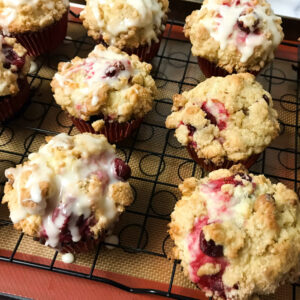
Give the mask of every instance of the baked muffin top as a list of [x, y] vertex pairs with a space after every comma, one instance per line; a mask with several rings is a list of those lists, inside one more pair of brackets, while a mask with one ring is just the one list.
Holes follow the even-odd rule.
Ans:
[[186, 22], [184, 30], [186, 36], [190, 38], [192, 45], [192, 51], [193, 55], [202, 57], [216, 64], [231, 73], [234, 71], [239, 72], [254, 71], [258, 71], [266, 65], [274, 56], [274, 51], [283, 39], [283, 32], [281, 26], [281, 18], [274, 15], [269, 3], [264, 0], [205, 0], [200, 10], [194, 11], [191, 15], [186, 18]]
[[192, 146], [196, 152], [198, 157], [212, 162], [217, 165], [222, 165], [225, 159], [237, 162], [246, 159], [253, 154], [261, 153], [264, 149], [279, 134], [279, 124], [277, 120], [277, 113], [273, 108], [272, 96], [256, 81], [254, 76], [248, 73], [241, 73], [222, 77], [212, 77], [199, 84], [191, 90], [174, 96], [173, 101], [172, 113], [167, 117], [166, 124], [167, 128], [176, 128], [175, 135], [179, 142], [183, 145], [188, 146]]
[[88, 35], [92, 37], [96, 40], [103, 38], [108, 45], [115, 46], [121, 49], [125, 48], [136, 48], [142, 45], [149, 44], [153, 41], [158, 42], [158, 38], [163, 32], [165, 27], [165, 23], [167, 19], [167, 13], [169, 4], [168, 0], [87, 0], [86, 6], [80, 16], [83, 22], [83, 25], [88, 29]]
[[125, 122], [131, 119], [143, 117], [147, 112], [151, 110], [154, 94], [156, 90], [155, 82], [150, 75], [151, 68], [150, 64], [140, 62], [137, 56], [134, 55], [130, 56], [114, 47], [106, 48], [98, 44], [86, 59], [76, 57], [70, 62], [59, 64], [58, 70], [51, 83], [52, 88], [56, 102], [72, 116], [88, 121], [91, 116], [97, 116], [101, 114], [106, 118], [120, 122]]
[[253, 293], [262, 294], [273, 293], [278, 285], [290, 279], [296, 279], [300, 272], [300, 210], [298, 198], [295, 192], [289, 189], [281, 183], [273, 184], [265, 176], [249, 174], [240, 164], [228, 169], [221, 169], [212, 172], [204, 179], [188, 178], [179, 187], [183, 197], [176, 204], [174, 211], [171, 215], [170, 234], [175, 243], [174, 253], [175, 257], [180, 259], [187, 276], [210, 296], [214, 295], [215, 299], [234, 299], [238, 300], [247, 299]]
[[16, 42], [16, 39], [7, 37], [0, 36], [0, 92], [0, 97], [5, 96], [17, 94], [19, 90], [18, 80], [25, 78], [29, 70], [30, 66], [30, 59], [25, 48], [20, 44]]
[[99, 236], [115, 222], [125, 206], [129, 205], [133, 200], [132, 189], [126, 180], [130, 175], [130, 168], [121, 160], [116, 158], [114, 146], [110, 145], [103, 135], [95, 135], [86, 133], [72, 136], [62, 133], [52, 138], [47, 138], [48, 143], [40, 147], [38, 152], [30, 154], [27, 162], [14, 168], [10, 168], [5, 171], [5, 176], [9, 179], [5, 186], [3, 203], [7, 202], [10, 212], [10, 217], [15, 227], [29, 235], [46, 239], [46, 245], [59, 249], [62, 237], [61, 232], [66, 224], [73, 242], [79, 241], [84, 233], [79, 226], [80, 220], [84, 219], [95, 238]]
[[23, 33], [29, 31], [37, 31], [47, 26], [52, 24], [56, 21], [60, 20], [62, 16], [66, 13], [69, 5], [69, 0], [0, 0], [0, 27], [4, 34], [14, 33], [12, 34]]

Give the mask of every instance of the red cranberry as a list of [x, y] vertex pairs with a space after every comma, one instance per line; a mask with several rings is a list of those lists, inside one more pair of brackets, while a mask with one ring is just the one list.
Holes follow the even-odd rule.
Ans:
[[216, 245], [214, 241], [212, 240], [206, 241], [205, 236], [203, 231], [201, 231], [200, 236], [200, 248], [204, 254], [205, 254], [211, 257], [223, 257], [223, 246], [221, 245]]
[[223, 272], [222, 271], [214, 275], [205, 275], [200, 277], [198, 283], [200, 287], [205, 287], [212, 291], [220, 297], [226, 299], [226, 296], [224, 286], [222, 279]]
[[10, 69], [10, 65], [15, 65], [19, 71], [25, 64], [25, 57], [21, 57], [17, 55], [17, 54], [13, 49], [12, 47], [6, 44], [5, 43], [2, 47], [2, 51], [5, 57], [4, 67], [8, 69], [9, 67]]
[[202, 110], [205, 111], [206, 115], [206, 118], [209, 119], [212, 124], [217, 125], [217, 121], [215, 117], [210, 113], [207, 105], [207, 102], [204, 102], [201, 107]]
[[197, 129], [193, 126], [189, 124], [188, 123], [187, 127], [189, 131], [189, 136], [193, 136], [196, 130]]
[[[251, 27], [246, 26], [243, 21], [238, 19], [237, 21], [237, 25], [239, 29], [247, 34], [249, 34], [251, 32], [258, 34], [259, 32], [258, 26], [259, 22], [259, 19], [257, 18], [254, 23]], [[247, 14], [243, 12], [240, 16], [243, 16]]]
[[125, 67], [123, 63], [119, 61], [107, 67], [106, 72], [105, 70], [105, 75], [108, 77], [113, 77], [119, 74], [121, 70], [122, 71], [125, 70]]
[[124, 181], [130, 178], [131, 174], [131, 170], [130, 168], [125, 162], [118, 158], [117, 157], [114, 161], [114, 170], [115, 176]]
[[229, 177], [217, 179], [216, 180], [212, 180], [209, 182], [209, 186], [215, 191], [217, 192], [220, 191], [222, 186], [226, 184], [231, 184], [235, 186], [242, 185], [242, 182], [234, 179], [234, 176], [229, 176]]

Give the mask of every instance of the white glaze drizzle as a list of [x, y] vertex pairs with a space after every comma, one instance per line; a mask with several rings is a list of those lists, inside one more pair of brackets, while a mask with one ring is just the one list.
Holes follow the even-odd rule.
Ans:
[[155, 0], [125, 0], [124, 2], [131, 6], [138, 12], [138, 17], [132, 18], [127, 17], [123, 19], [116, 19], [108, 20], [108, 24], [105, 24], [99, 13], [99, 5], [108, 4], [113, 7], [115, 5], [114, 0], [107, 1], [105, 0], [90, 0], [90, 5], [100, 28], [106, 30], [110, 35], [110, 45], [115, 45], [116, 39], [120, 34], [128, 32], [129, 28], [136, 27], [142, 29], [142, 35], [146, 40], [149, 45], [153, 39], [156, 43], [158, 40], [157, 34], [154, 29], [164, 29], [164, 26], [162, 26], [162, 20], [165, 13], [163, 12], [162, 8], [162, 4]]
[[62, 255], [62, 260], [63, 262], [68, 264], [73, 263], [75, 259], [73, 254], [71, 253], [66, 253]]
[[[230, 45], [236, 46], [241, 54], [241, 62], [246, 62], [253, 54], [255, 47], [260, 46], [266, 48], [273, 47], [274, 50], [281, 42], [281, 35], [276, 26], [276, 20], [280, 19], [271, 12], [270, 15], [267, 14], [268, 6], [256, 5], [249, 5], [250, 0], [233, 0], [230, 6], [217, 4], [215, 0], [203, 5], [202, 9], [206, 8], [210, 11], [214, 11], [216, 17], [209, 18], [205, 18], [200, 21], [206, 28], [214, 39], [220, 43], [220, 49], [223, 50]], [[253, 8], [256, 16], [259, 20], [259, 32], [257, 33], [251, 32], [248, 34], [240, 30], [237, 25], [238, 19], [249, 25], [253, 22], [253, 18], [246, 16], [239, 16], [249, 7]], [[268, 40], [265, 35], [269, 30], [272, 35], [271, 40]], [[273, 58], [273, 50], [267, 53]], [[267, 57], [261, 57], [262, 61]], [[253, 17], [253, 12], [251, 14]]]
[[[117, 214], [117, 210], [113, 201], [109, 196], [109, 187], [118, 181], [114, 174], [114, 170], [113, 161], [115, 157], [113, 146], [109, 145], [104, 137], [96, 138], [87, 134], [83, 134], [79, 135], [74, 138], [63, 133], [52, 138], [50, 142], [40, 148], [39, 152], [30, 154], [28, 163], [22, 166], [20, 165], [15, 168], [6, 169], [5, 176], [13, 175], [14, 179], [13, 187], [19, 193], [21, 189], [21, 176], [24, 171], [32, 171], [26, 182], [25, 187], [30, 190], [31, 200], [37, 204], [35, 209], [31, 209], [24, 206], [20, 202], [20, 194], [18, 194], [18, 208], [11, 210], [10, 216], [14, 224], [24, 219], [30, 214], [38, 214], [42, 216], [42, 224], [44, 233], [48, 236], [45, 244], [56, 248], [59, 244], [59, 235], [64, 223], [68, 220], [68, 228], [71, 234], [73, 242], [78, 242], [81, 238], [78, 227], [76, 224], [82, 214], [86, 220], [91, 214], [91, 205], [94, 204], [103, 212], [103, 218], [109, 222], [114, 220]], [[100, 192], [88, 194], [86, 190], [80, 188], [80, 183], [84, 183], [86, 179], [92, 176], [96, 176], [102, 182], [103, 186]], [[53, 150], [56, 148], [64, 149], [66, 156], [63, 160], [66, 166], [58, 166], [59, 162], [57, 159], [53, 160]], [[39, 184], [44, 181], [48, 182], [50, 187], [49, 189], [48, 198], [42, 197]], [[69, 150], [79, 152], [82, 157], [76, 159]]]
[[[91, 105], [97, 105], [99, 101], [98, 95], [100, 90], [103, 86], [105, 84], [116, 90], [120, 88], [121, 82], [128, 81], [129, 78], [134, 75], [137, 71], [132, 68], [130, 60], [121, 55], [110, 50], [98, 50], [97, 46], [93, 52], [94, 55], [88, 57], [81, 63], [70, 67], [66, 64], [64, 68], [68, 68], [66, 72], [63, 68], [60, 73], [56, 73], [55, 77], [61, 87], [65, 88], [67, 93], [72, 93], [69, 87], [69, 83], [77, 83], [76, 76], [80, 72], [84, 77], [84, 83], [82, 87], [77, 89], [76, 93], [81, 96], [77, 96], [78, 101], [73, 104], [82, 104], [82, 100], [88, 97], [92, 92], [92, 98]], [[113, 65], [116, 63], [122, 63], [125, 69], [117, 72], [116, 76], [109, 77], [105, 73], [110, 70], [113, 70]], [[126, 89], [130, 86], [127, 84], [121, 88]]]

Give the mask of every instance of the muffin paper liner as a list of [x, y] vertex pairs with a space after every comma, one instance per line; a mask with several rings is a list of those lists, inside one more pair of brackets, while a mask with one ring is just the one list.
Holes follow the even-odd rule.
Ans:
[[6, 97], [2, 100], [0, 100], [0, 122], [6, 121], [7, 120], [15, 115], [22, 107], [27, 101], [29, 97], [30, 88], [26, 77], [25, 79], [19, 80], [18, 83], [19, 87], [19, 91], [16, 95], [12, 96], [8, 96]]
[[[130, 55], [134, 54], [138, 56], [140, 60], [145, 62], [149, 62], [155, 57], [159, 50], [162, 38], [160, 35], [159, 40], [157, 43], [152, 41], [153, 42], [149, 45], [139, 46], [141, 47], [135, 48], [123, 48], [122, 51], [123, 51]], [[106, 47], [108, 47], [108, 45], [103, 39], [101, 35], [100, 38], [98, 41], [98, 43], [100, 43]]]
[[[208, 78], [214, 76], [219, 76], [224, 77], [231, 74], [231, 73], [220, 67], [219, 67], [214, 63], [213, 63], [206, 59], [199, 57], [198, 58], [198, 63], [203, 74]], [[255, 76], [257, 76], [260, 71], [247, 71], [250, 73], [254, 75]], [[233, 74], [235, 73], [237, 72], [233, 72]]]
[[92, 126], [92, 125], [81, 119], [76, 118], [71, 116], [72, 117], [70, 117], [73, 123], [81, 133], [86, 132], [104, 134], [107, 138], [109, 142], [110, 143], [114, 143], [119, 142], [127, 138], [132, 135], [133, 131], [139, 127], [142, 121], [142, 119], [137, 119], [122, 123], [116, 122], [105, 121], [104, 125], [100, 132], [96, 132]]
[[27, 49], [29, 56], [38, 56], [42, 54], [50, 51], [56, 48], [64, 39], [67, 31], [68, 11], [62, 16], [62, 18], [53, 24], [48, 26], [41, 30], [36, 32], [28, 32], [17, 34], [11, 34], [11, 36], [15, 37], [19, 43], [20, 43]]
[[204, 169], [209, 172], [222, 168], [228, 169], [235, 164], [241, 163], [242, 164], [248, 169], [255, 163], [260, 155], [261, 154], [255, 154], [250, 156], [248, 159], [236, 162], [225, 159], [222, 165], [217, 166], [212, 162], [211, 161], [207, 162], [207, 160], [198, 157], [196, 152], [192, 146], [188, 144], [187, 149], [187, 150], [194, 161], [198, 164]]
[[156, 42], [152, 42], [151, 45], [139, 46], [141, 47], [130, 49], [132, 48], [127, 48], [121, 49], [130, 55], [134, 54], [138, 56], [140, 60], [145, 62], [149, 62], [155, 57], [158, 52], [160, 45], [162, 37], [160, 37], [159, 40], [159, 42], [155, 43]]

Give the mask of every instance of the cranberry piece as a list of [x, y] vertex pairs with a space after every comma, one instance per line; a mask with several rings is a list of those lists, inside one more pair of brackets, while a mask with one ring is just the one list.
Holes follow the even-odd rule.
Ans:
[[197, 148], [197, 143], [194, 141], [190, 142], [189, 145], [193, 148]]
[[242, 182], [234, 179], [234, 176], [229, 176], [231, 177], [222, 178], [214, 180], [212, 180], [209, 182], [209, 186], [216, 192], [220, 191], [222, 186], [226, 184], [231, 184], [235, 186], [242, 185]]
[[189, 136], [193, 136], [196, 130], [197, 129], [193, 126], [189, 124], [188, 123], [187, 127], [189, 131]]
[[248, 34], [250, 33], [250, 28], [244, 25], [243, 21], [238, 20], [237, 23], [238, 28], [242, 31]]
[[17, 55], [17, 54], [13, 49], [12, 47], [6, 44], [5, 43], [2, 47], [2, 51], [5, 57], [4, 67], [6, 68], [10, 68], [10, 65], [15, 65], [19, 71], [25, 64], [25, 57], [21, 57]]
[[223, 257], [223, 246], [221, 245], [216, 245], [214, 241], [212, 240], [206, 241], [205, 236], [203, 231], [201, 231], [200, 236], [200, 248], [204, 254], [205, 254], [211, 257]]
[[215, 117], [216, 116], [214, 116], [210, 113], [208, 108], [207, 106], [207, 102], [204, 102], [201, 107], [202, 110], [205, 111], [206, 115], [206, 118], [209, 119], [212, 124], [217, 125], [217, 121]]
[[219, 295], [218, 296], [223, 298], [226, 299], [226, 296], [224, 286], [222, 279], [223, 272], [220, 272], [214, 275], [205, 275], [200, 277], [198, 283], [200, 287], [205, 287], [209, 289], [215, 293]]
[[268, 96], [264, 94], [263, 97], [263, 99], [267, 102], [268, 106], [270, 101]]
[[83, 215], [81, 215], [78, 219], [76, 223], [76, 225], [79, 229], [79, 232], [80, 234], [83, 238], [88, 237], [91, 235], [90, 226], [93, 226], [95, 223], [94, 217], [90, 217], [86, 219], [85, 220]]
[[114, 66], [115, 66], [117, 70], [121, 71], [122, 69], [122, 71], [125, 70], [125, 67], [123, 63], [119, 61], [115, 63], [114, 62]]
[[117, 157], [114, 161], [114, 170], [115, 176], [124, 181], [128, 179], [131, 175], [131, 170], [130, 168], [125, 162], [118, 158]]
[[219, 131], [220, 130], [224, 130], [227, 126], [226, 122], [224, 121], [220, 121], [218, 124]]
[[252, 177], [247, 174], [243, 173], [238, 173], [237, 176], [238, 174], [241, 178], [250, 182], [252, 182]]
[[123, 63], [119, 61], [117, 62], [116, 62], [112, 65], [108, 66], [105, 72], [105, 75], [108, 77], [114, 77], [120, 73], [118, 72], [125, 70], [125, 67]]
[[[245, 25], [243, 21], [239, 19], [237, 21], [237, 25], [239, 29], [247, 34], [249, 34], [251, 32], [258, 34], [259, 32], [258, 26], [259, 22], [259, 19], [257, 18], [251, 27]], [[244, 16], [247, 14], [243, 13], [239, 16]], [[255, 15], [257, 16], [256, 13]]]

